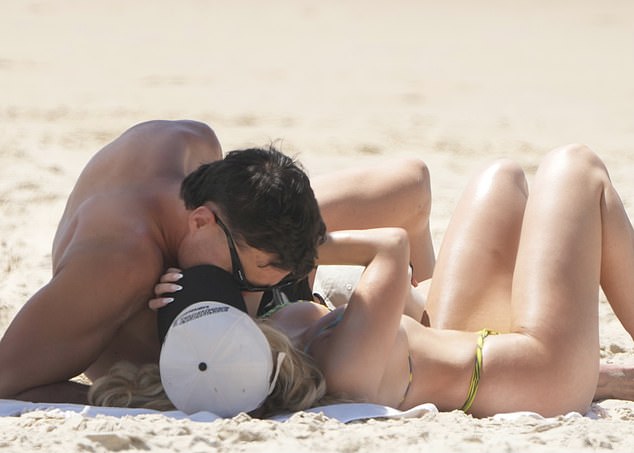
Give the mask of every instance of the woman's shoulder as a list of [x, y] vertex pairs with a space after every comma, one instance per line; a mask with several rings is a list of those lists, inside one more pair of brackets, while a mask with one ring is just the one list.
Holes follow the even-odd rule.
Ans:
[[299, 301], [283, 305], [265, 318], [270, 325], [275, 328], [284, 332], [294, 342], [321, 319], [329, 313], [328, 309], [322, 305], [307, 301]]

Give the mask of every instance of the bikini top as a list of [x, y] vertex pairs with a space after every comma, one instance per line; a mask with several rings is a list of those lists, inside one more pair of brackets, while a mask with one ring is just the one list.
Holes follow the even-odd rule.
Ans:
[[[270, 308], [265, 312], [261, 314], [258, 315], [259, 318], [265, 318], [263, 319], [269, 318], [274, 314], [289, 305], [293, 303], [295, 303], [295, 301], [292, 302], [285, 298], [285, 300], [277, 305], [274, 306]], [[297, 302], [303, 301], [304, 300], [299, 300]]]
[[304, 278], [294, 284], [278, 290], [268, 290], [263, 293], [257, 314], [258, 317], [269, 317], [281, 308], [292, 302], [306, 300], [313, 300], [313, 295], [311, 289], [308, 283], [308, 278]]
[[317, 293], [313, 293], [308, 283], [308, 279], [304, 278], [295, 284], [280, 290], [267, 290], [263, 295], [258, 308], [257, 318], [268, 318], [281, 309], [292, 303], [299, 302], [316, 302], [325, 307], [331, 309], [322, 296]]
[[308, 353], [309, 349], [313, 345], [314, 341], [338, 325], [342, 321], [345, 309], [340, 309], [336, 314], [335, 318], [325, 325], [321, 327], [318, 331], [306, 344], [303, 351], [304, 353]]

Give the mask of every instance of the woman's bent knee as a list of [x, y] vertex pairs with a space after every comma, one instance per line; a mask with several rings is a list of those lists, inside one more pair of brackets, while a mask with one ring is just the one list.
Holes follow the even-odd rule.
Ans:
[[580, 144], [568, 144], [554, 149], [544, 158], [544, 164], [555, 163], [569, 169], [584, 168], [597, 168], [605, 171], [605, 165], [599, 156], [590, 148], [586, 145]]
[[609, 177], [607, 169], [600, 157], [586, 145], [570, 144], [555, 149], [546, 155], [539, 168], [538, 173], [560, 184], [564, 183], [571, 186], [577, 183], [581, 187], [601, 189], [609, 181]]
[[520, 165], [514, 161], [509, 159], [498, 159], [488, 166], [478, 177], [478, 185], [482, 190], [498, 192], [503, 191], [514, 191], [518, 189], [525, 197], [528, 196], [528, 186], [525, 174]]

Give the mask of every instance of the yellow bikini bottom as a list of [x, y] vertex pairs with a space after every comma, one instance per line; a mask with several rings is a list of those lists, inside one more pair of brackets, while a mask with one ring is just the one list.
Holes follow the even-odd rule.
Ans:
[[483, 360], [483, 354], [482, 352], [485, 338], [490, 335], [495, 335], [499, 332], [487, 329], [483, 329], [478, 332], [479, 336], [477, 341], [475, 358], [474, 369], [471, 378], [468, 392], [466, 400], [461, 409], [464, 412], [468, 411], [472, 405], [476, 395], [479, 385]]

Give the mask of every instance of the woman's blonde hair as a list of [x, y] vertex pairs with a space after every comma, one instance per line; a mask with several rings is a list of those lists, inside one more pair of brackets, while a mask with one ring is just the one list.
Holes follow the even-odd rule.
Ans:
[[[258, 325], [271, 345], [274, 364], [279, 353], [285, 353], [286, 357], [282, 362], [276, 384], [272, 392], [257, 411], [258, 416], [266, 417], [277, 413], [304, 410], [323, 402], [326, 392], [326, 384], [324, 376], [311, 357], [294, 347], [287, 336], [269, 325], [264, 321], [257, 321]], [[110, 369], [108, 374], [96, 380], [91, 387], [88, 394], [89, 404], [101, 406], [134, 407], [162, 410], [170, 410], [175, 409], [164, 391], [160, 378], [159, 368], [157, 364], [135, 365], [128, 362], [119, 362]]]
[[94, 382], [89, 390], [88, 397], [89, 404], [98, 406], [131, 407], [144, 408], [160, 410], [171, 410], [175, 408], [167, 397], [162, 386], [159, 373], [159, 368], [157, 364], [148, 364], [139, 366], [123, 361], [115, 364], [106, 375], [99, 378]]

